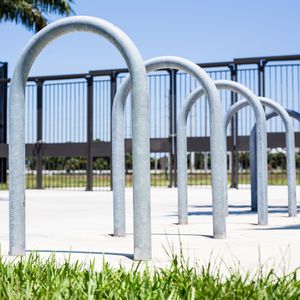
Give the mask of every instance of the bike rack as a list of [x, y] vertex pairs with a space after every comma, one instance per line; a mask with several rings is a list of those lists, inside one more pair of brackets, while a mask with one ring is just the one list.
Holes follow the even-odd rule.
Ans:
[[[296, 175], [295, 152], [295, 139], [293, 126], [291, 116], [295, 118], [300, 122], [300, 114], [294, 111], [284, 109], [283, 107], [273, 100], [262, 97], [259, 98], [263, 105], [268, 107], [274, 110], [274, 111], [266, 116], [266, 121], [276, 116], [280, 116], [284, 124], [285, 128], [286, 151], [287, 167], [288, 195], [288, 214], [291, 218], [297, 216], [296, 184]], [[250, 163], [251, 185], [251, 210], [256, 212], [257, 208], [257, 176], [256, 147], [256, 126], [254, 125], [251, 131], [249, 142], [250, 156]]]
[[[218, 90], [228, 90], [244, 97], [254, 110], [258, 126], [258, 132], [257, 137], [259, 146], [257, 150], [260, 163], [258, 166], [258, 172], [261, 184], [258, 188], [259, 205], [258, 214], [258, 224], [262, 225], [266, 225], [268, 222], [267, 208], [268, 210], [267, 197], [267, 142], [265, 114], [262, 106], [255, 94], [246, 87], [239, 83], [227, 80], [218, 80], [214, 82]], [[184, 103], [179, 114], [177, 124], [178, 131], [177, 140], [177, 149], [178, 153], [177, 157], [178, 177], [180, 173], [181, 180], [178, 179], [178, 200], [179, 206], [184, 206], [185, 207], [183, 203], [187, 202], [187, 177], [186, 154], [187, 150], [186, 141], [186, 126], [188, 115], [192, 106], [200, 97], [204, 95], [204, 92], [202, 88], [196, 88], [189, 96]], [[236, 111], [232, 109], [231, 113], [227, 112], [223, 127], [223, 135], [226, 136], [226, 130], [228, 123], [226, 120], [229, 121]], [[223, 181], [227, 183], [227, 167], [223, 173]], [[223, 156], [226, 163], [226, 148]], [[179, 213], [183, 213], [181, 208], [178, 208]], [[183, 212], [187, 217], [187, 210], [184, 210]], [[225, 205], [225, 211], [227, 211], [227, 205]], [[226, 184], [224, 189], [227, 189]]]
[[[123, 81], [116, 93], [112, 109], [112, 163], [114, 236], [125, 236], [126, 231], [125, 220], [125, 185], [124, 158], [125, 154], [124, 139], [124, 114], [126, 101], [130, 92], [132, 97], [132, 137], [133, 169], [133, 206], [134, 260], [151, 260], [151, 212], [150, 189], [150, 122], [147, 74], [153, 71], [167, 69], [184, 71], [192, 76], [201, 86], [193, 91], [183, 104], [177, 119], [177, 152], [178, 212], [178, 224], [188, 224], [187, 173], [186, 155], [187, 151], [187, 118], [194, 103], [205, 94], [208, 100], [210, 121], [210, 139], [212, 186], [213, 236], [219, 239], [226, 238], [227, 190], [227, 164], [226, 145], [227, 127], [233, 115], [249, 104], [255, 112], [256, 124], [251, 131], [250, 142], [251, 180], [251, 200], [252, 210], [258, 210], [258, 225], [268, 225], [268, 212], [267, 189], [268, 180], [267, 163], [267, 141], [266, 118], [263, 105], [270, 107], [275, 111], [267, 116], [267, 120], [279, 114], [284, 121], [286, 133], [288, 192], [289, 216], [296, 216], [297, 212], [296, 200], [295, 141], [290, 115], [300, 121], [300, 114], [294, 111], [287, 110], [272, 100], [266, 98], [258, 97], [245, 86], [234, 81], [224, 80], [213, 81], [203, 69], [194, 63], [184, 58], [172, 56], [164, 56], [153, 58], [144, 62], [138, 50], [130, 38], [116, 26], [104, 20], [93, 17], [70, 17], [51, 23], [36, 34], [24, 48], [16, 64], [10, 87], [9, 116], [9, 247], [9, 255], [26, 255], [25, 204], [25, 91], [28, 75], [33, 64], [38, 56], [47, 45], [59, 37], [75, 31], [90, 32], [100, 35], [113, 44], [120, 52], [127, 64], [129, 74]], [[246, 100], [235, 103], [224, 116], [218, 90], [228, 90], [241, 96]]]
[[[226, 160], [224, 160], [225, 146], [225, 138], [223, 132], [224, 115], [218, 93], [213, 81], [206, 72], [194, 63], [184, 58], [169, 56], [162, 56], [151, 59], [145, 62], [145, 65], [147, 73], [161, 69], [175, 69], [184, 71], [188, 73], [193, 77], [203, 86], [203, 90], [209, 100], [211, 135], [210, 143], [211, 147], [212, 173], [213, 215], [213, 232], [214, 238], [225, 238], [226, 234], [226, 215], [224, 210], [224, 206], [227, 192], [224, 186], [223, 175], [226, 169]], [[112, 111], [112, 154], [113, 176], [114, 220], [115, 235], [125, 235], [125, 195], [124, 154], [124, 109], [127, 98], [130, 91], [130, 78], [128, 75], [122, 82], [121, 86], [118, 89], [114, 101]], [[187, 224], [187, 214], [183, 213], [187, 210], [187, 202], [181, 202], [183, 203], [179, 206], [182, 211], [179, 214], [179, 224]], [[178, 172], [178, 187], [184, 179], [181, 172]]]
[[39, 54], [50, 42], [65, 34], [76, 31], [92, 32], [103, 37], [113, 44], [120, 52], [125, 60], [132, 78], [132, 96], [133, 136], [133, 191], [134, 213], [134, 260], [151, 260], [151, 227], [150, 204], [150, 172], [149, 159], [150, 155], [149, 132], [149, 108], [147, 79], [143, 60], [137, 48], [128, 36], [116, 26], [104, 20], [93, 17], [70, 17], [55, 22], [47, 26], [35, 35], [24, 48], [17, 62], [11, 84], [10, 90], [9, 113], [9, 131], [10, 135], [9, 152], [9, 232], [9, 255], [24, 255], [26, 247], [25, 238], [25, 142], [25, 111], [24, 106], [26, 81], [32, 65]]

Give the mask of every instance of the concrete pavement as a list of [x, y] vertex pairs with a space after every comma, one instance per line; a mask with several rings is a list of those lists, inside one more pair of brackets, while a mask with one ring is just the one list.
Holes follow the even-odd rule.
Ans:
[[[176, 226], [177, 218], [177, 189], [152, 188], [151, 192], [152, 200], [152, 236], [153, 258], [151, 265], [159, 267], [166, 265], [171, 261], [167, 252], [179, 253], [181, 249], [186, 258], [201, 265], [206, 264], [210, 261], [217, 266], [221, 264], [224, 269], [230, 267], [253, 271], [257, 269], [257, 265], [263, 265], [266, 269], [274, 267], [281, 272], [293, 270], [300, 266], [300, 218], [287, 218], [287, 187], [269, 187], [269, 226], [257, 226], [257, 214], [250, 212], [250, 189], [229, 190], [229, 208], [230, 214], [227, 220], [227, 240], [212, 240], [211, 190], [207, 188], [189, 188], [189, 225]], [[55, 250], [59, 258], [67, 257], [71, 253], [72, 260], [80, 260], [85, 261], [95, 258], [97, 264], [101, 266], [104, 254], [105, 260], [116, 266], [122, 264], [127, 267], [131, 267], [133, 250], [132, 219], [132, 189], [126, 189], [127, 235], [124, 239], [110, 236], [113, 231], [112, 212], [112, 192], [58, 191], [45, 190], [41, 191], [31, 190], [26, 191], [27, 239], [28, 254], [31, 250], [39, 250], [41, 255], [47, 257]], [[7, 257], [8, 249], [8, 192], [0, 191], [0, 238], [2, 255]], [[300, 200], [300, 186], [297, 193]]]

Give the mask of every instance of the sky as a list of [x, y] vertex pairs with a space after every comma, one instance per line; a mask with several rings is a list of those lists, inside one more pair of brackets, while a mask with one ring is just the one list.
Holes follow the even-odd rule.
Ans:
[[[199, 63], [230, 60], [240, 57], [267, 56], [275, 55], [300, 54], [300, 39], [299, 35], [300, 23], [300, 0], [188, 0], [184, 1], [174, 0], [157, 0], [145, 1], [129, 0], [125, 1], [75, 0], [73, 7], [77, 15], [88, 15], [106, 19], [121, 28], [134, 42], [145, 60], [159, 55], [172, 55], [181, 56]], [[83, 73], [93, 70], [119, 68], [126, 66], [121, 56], [115, 48], [101, 37], [87, 33], [73, 33], [62, 37], [50, 44], [40, 55], [32, 67], [30, 75], [46, 75], [76, 73]], [[21, 25], [16, 25], [12, 23], [0, 23], [0, 61], [7, 61], [9, 65], [9, 76], [12, 75], [14, 66], [23, 48], [34, 34]], [[54, 21], [56, 17], [50, 16], [49, 20]]]

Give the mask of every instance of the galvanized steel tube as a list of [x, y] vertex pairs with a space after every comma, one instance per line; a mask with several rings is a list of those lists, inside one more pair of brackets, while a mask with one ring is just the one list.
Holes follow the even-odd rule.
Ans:
[[[288, 112], [279, 104], [275, 101], [264, 97], [258, 97], [264, 106], [271, 108], [274, 112], [267, 115], [266, 120], [279, 115], [284, 123], [285, 129], [286, 149], [287, 171], [288, 201], [288, 214], [291, 218], [297, 216], [296, 184], [296, 175], [295, 152], [295, 139], [293, 126], [291, 117], [290, 117]], [[256, 135], [256, 125], [254, 125], [252, 129], [249, 141], [250, 145], [250, 163], [251, 185], [251, 207], [254, 212], [257, 208], [257, 188], [258, 184], [257, 179], [257, 162], [255, 150], [257, 146], [255, 137]]]
[[253, 108], [256, 120], [257, 128], [257, 134], [256, 138], [257, 142], [257, 159], [258, 163], [257, 167], [258, 179], [260, 183], [257, 188], [258, 208], [258, 225], [268, 225], [268, 211], [267, 188], [268, 182], [267, 159], [267, 141], [266, 120], [264, 110], [262, 105], [257, 96], [251, 92], [248, 88], [244, 87], [244, 92], [239, 94], [247, 100], [243, 101], [239, 101], [233, 105], [227, 112], [225, 118], [225, 131], [230, 121], [234, 114], [238, 112], [242, 107], [249, 105]]
[[[261, 165], [260, 174], [261, 179], [264, 180], [265, 184], [261, 186], [259, 191], [260, 193], [261, 204], [259, 212], [258, 223], [263, 225], [267, 223], [267, 170], [266, 137], [266, 127], [265, 116], [263, 108], [257, 97], [247, 88], [239, 83], [227, 80], [218, 80], [214, 82], [218, 90], [229, 90], [242, 96], [247, 99], [247, 100], [253, 108], [260, 127], [259, 138], [260, 151], [259, 153]], [[177, 139], [178, 163], [178, 174], [186, 174], [180, 176], [185, 176], [184, 180], [185, 184], [177, 188], [181, 189], [185, 192], [178, 192], [183, 197], [178, 201], [182, 202], [186, 202], [187, 192], [186, 193], [187, 181], [186, 152], [187, 152], [186, 145], [186, 121], [190, 110], [192, 106], [203, 94], [202, 88], [196, 88], [190, 95], [185, 102], [178, 116], [178, 129], [183, 128], [178, 133]], [[231, 115], [226, 114], [223, 130], [224, 138], [226, 135], [226, 129], [228, 125], [228, 119], [232, 117], [235, 112], [232, 111]], [[223, 182], [227, 182], [227, 169], [223, 171]], [[183, 213], [187, 215], [187, 210]], [[226, 148], [225, 150], [225, 156], [226, 154]], [[226, 179], [224, 178], [226, 173]]]
[[10, 189], [9, 196], [10, 226], [10, 242], [9, 251], [10, 255], [25, 255], [25, 249], [25, 134], [25, 111], [24, 106], [26, 81], [32, 65], [39, 54], [50, 42], [67, 33], [78, 31], [85, 31], [97, 34], [108, 40], [119, 50], [126, 62], [132, 78], [133, 152], [133, 190], [134, 212], [134, 259], [139, 260], [151, 259], [150, 188], [150, 171], [149, 160], [150, 156], [149, 133], [149, 108], [147, 79], [143, 60], [137, 48], [128, 36], [117, 27], [106, 21], [92, 17], [70, 17], [52, 23], [40, 31], [31, 39], [22, 52], [15, 67], [10, 89], [9, 114], [9, 124], [10, 136], [9, 155]]
[[[211, 150], [212, 172], [213, 216], [213, 234], [215, 238], [225, 238], [226, 234], [226, 217], [224, 212], [226, 195], [225, 194], [226, 188], [224, 187], [223, 174], [226, 167], [226, 160], [224, 159], [225, 147], [225, 138], [223, 133], [224, 119], [224, 115], [218, 92], [212, 80], [207, 73], [194, 63], [183, 58], [170, 56], [165, 56], [151, 59], [145, 62], [147, 73], [161, 69], [174, 69], [181, 70], [188, 73], [196, 79], [202, 86], [209, 102], [211, 139], [210, 140]], [[112, 113], [112, 118], [113, 122], [112, 127], [113, 158], [113, 176], [114, 198], [115, 208], [119, 207], [115, 214], [119, 216], [122, 215], [120, 219], [115, 218], [115, 232], [119, 232], [123, 234], [126, 228], [122, 228], [125, 224], [125, 212], [124, 210], [125, 196], [124, 192], [125, 188], [124, 165], [124, 109], [126, 100], [130, 90], [130, 78], [128, 75], [123, 81], [117, 92], [114, 101]], [[187, 224], [187, 215], [179, 212], [179, 224]], [[185, 175], [178, 171], [178, 187], [181, 186], [185, 179]], [[187, 202], [182, 202], [179, 206], [182, 211], [186, 211]], [[178, 189], [178, 193], [182, 193], [183, 189]]]

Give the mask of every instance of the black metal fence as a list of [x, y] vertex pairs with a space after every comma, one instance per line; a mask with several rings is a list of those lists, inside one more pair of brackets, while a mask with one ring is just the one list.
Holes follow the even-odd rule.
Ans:
[[[88, 190], [97, 189], [111, 189], [111, 109], [114, 95], [118, 86], [127, 74], [127, 69], [94, 71], [84, 74], [49, 76], [29, 78], [26, 90], [26, 188], [75, 188]], [[151, 146], [151, 186], [176, 186], [176, 117], [184, 100], [198, 84], [190, 75], [174, 70], [165, 70], [149, 74]], [[238, 81], [246, 85], [257, 94], [274, 99], [287, 108], [300, 111], [300, 56], [281, 56], [240, 59], [220, 63], [200, 64], [213, 79], [229, 79]], [[204, 97], [193, 106], [188, 121], [188, 151], [187, 159], [189, 174], [189, 186], [210, 185], [209, 123], [208, 104]], [[228, 183], [233, 187], [249, 185], [249, 134], [254, 122], [254, 116], [250, 108], [245, 108], [232, 121], [228, 129]], [[280, 118], [274, 118], [268, 122], [269, 170], [269, 184], [286, 184], [284, 129]], [[0, 80], [0, 188], [7, 188], [7, 138], [7, 96], [9, 92], [9, 80]], [[126, 185], [131, 186], [132, 163], [131, 156], [131, 102], [129, 98], [125, 110], [125, 138], [126, 156], [125, 161]], [[227, 91], [221, 91], [221, 98], [225, 111], [238, 100], [237, 96]], [[299, 131], [300, 125], [295, 120], [296, 146], [300, 147]], [[0, 77], [7, 78], [7, 65], [0, 63]], [[300, 168], [299, 148], [297, 148], [297, 168]]]
[[[6, 127], [7, 121], [7, 82], [4, 80], [8, 78], [7, 77], [8, 68], [7, 63], [4, 63], [0, 62], [0, 81], [0, 94], [0, 143], [7, 143], [7, 125]], [[3, 157], [0, 157], [0, 184], [2, 185], [6, 185], [7, 179], [7, 158]]]

